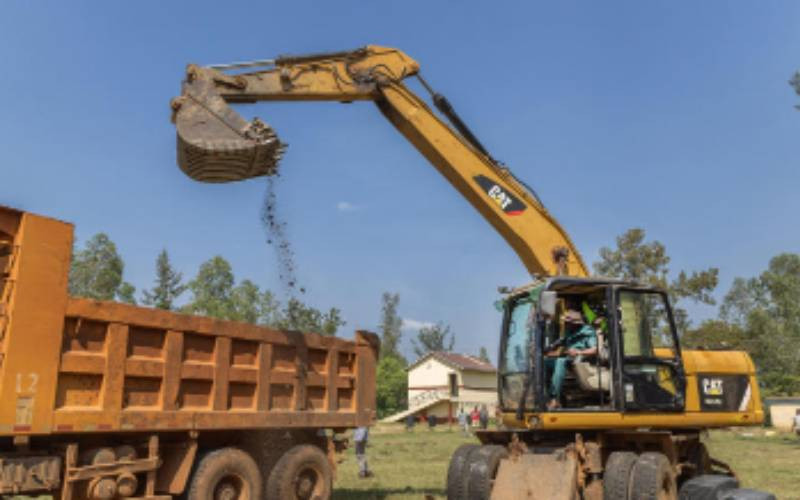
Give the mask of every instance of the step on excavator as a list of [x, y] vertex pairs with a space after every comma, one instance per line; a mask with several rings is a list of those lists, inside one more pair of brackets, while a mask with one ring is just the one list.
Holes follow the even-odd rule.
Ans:
[[[592, 276], [568, 234], [546, 208], [536, 193], [489, 153], [443, 95], [437, 93], [421, 75], [418, 63], [398, 49], [369, 46], [354, 51], [282, 57], [260, 61], [210, 66], [188, 65], [181, 95], [170, 102], [177, 131], [177, 162], [186, 175], [201, 182], [232, 182], [275, 174], [286, 147], [271, 127], [259, 119], [244, 120], [229, 104], [268, 101], [371, 101], [396, 128], [492, 226], [514, 250], [534, 279], [530, 284], [505, 290], [497, 304], [503, 315], [498, 361], [498, 394], [501, 429], [476, 432], [480, 443], [464, 445], [453, 454], [447, 476], [448, 499], [576, 499], [775, 498], [766, 493], [740, 489], [734, 473], [722, 462], [711, 458], [700, 436], [706, 429], [761, 425], [763, 413], [754, 363], [745, 351], [682, 350], [668, 294], [662, 289], [632, 281]], [[436, 112], [403, 82], [414, 77], [429, 94]]]

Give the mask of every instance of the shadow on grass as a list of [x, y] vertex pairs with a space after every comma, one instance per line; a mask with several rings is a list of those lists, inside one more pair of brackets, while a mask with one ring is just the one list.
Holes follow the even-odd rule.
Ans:
[[408, 487], [406, 488], [378, 488], [371, 490], [337, 489], [333, 492], [331, 499], [334, 500], [382, 500], [386, 498], [390, 495], [417, 495], [422, 499], [425, 495], [438, 496], [446, 496], [445, 490], [436, 488], [414, 488]]

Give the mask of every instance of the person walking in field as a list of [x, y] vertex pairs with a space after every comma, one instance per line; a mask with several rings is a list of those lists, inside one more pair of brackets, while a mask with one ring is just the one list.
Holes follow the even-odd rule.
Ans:
[[469, 426], [468, 417], [463, 407], [461, 407], [457, 415], [459, 425], [463, 431], [464, 435], [469, 435]]
[[479, 413], [479, 418], [480, 428], [484, 430], [488, 428], [489, 416], [487, 407], [485, 404], [481, 406]]
[[480, 413], [477, 405], [476, 405], [470, 414], [470, 418], [472, 427], [478, 427], [479, 425], [480, 417]]
[[369, 427], [359, 427], [355, 430], [353, 438], [355, 443], [355, 452], [359, 468], [359, 478], [365, 478], [372, 477], [373, 473], [369, 469], [367, 459], [366, 450], [369, 434]]
[[794, 431], [799, 438], [800, 436], [800, 409], [797, 409], [796, 412], [794, 419], [793, 424]]
[[415, 424], [416, 424], [416, 419], [414, 415], [408, 415], [405, 420], [405, 426], [406, 432], [413, 432]]

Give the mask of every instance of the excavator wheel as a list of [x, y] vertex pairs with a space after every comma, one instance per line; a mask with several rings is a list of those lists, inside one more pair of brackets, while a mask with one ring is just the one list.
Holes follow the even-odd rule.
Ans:
[[626, 500], [630, 498], [631, 478], [631, 474], [638, 457], [635, 453], [622, 451], [611, 452], [604, 468], [603, 479], [603, 496], [604, 500]]
[[738, 480], [734, 477], [722, 475], [699, 475], [685, 482], [680, 488], [679, 495], [679, 500], [717, 500], [724, 497], [724, 493], [738, 488], [739, 484]]
[[501, 460], [508, 457], [509, 453], [506, 447], [498, 445], [483, 445], [469, 455], [467, 476], [468, 474], [468, 492], [470, 500], [489, 500], [492, 488]]
[[666, 456], [659, 452], [647, 452], [640, 455], [633, 467], [631, 481], [631, 500], [677, 500], [677, 487], [675, 474], [672, 465]]
[[448, 468], [447, 479], [447, 500], [468, 500], [467, 482], [468, 478], [467, 472], [469, 468], [469, 464], [468, 460], [471, 454], [476, 450], [480, 448], [480, 445], [474, 444], [463, 444], [453, 454]]

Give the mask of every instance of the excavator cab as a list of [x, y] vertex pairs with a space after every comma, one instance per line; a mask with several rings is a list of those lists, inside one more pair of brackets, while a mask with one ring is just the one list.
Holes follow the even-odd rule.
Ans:
[[[534, 284], [511, 294], [504, 304], [504, 317], [499, 360], [499, 386], [500, 402], [503, 409], [521, 414], [533, 412], [590, 412], [683, 411], [685, 402], [685, 376], [671, 309], [665, 293], [655, 288], [614, 280], [571, 278], [552, 278], [544, 283]], [[567, 311], [579, 311], [587, 330], [593, 332], [595, 348], [583, 350], [583, 354], [575, 355], [569, 344], [568, 326], [564, 319]], [[557, 376], [555, 367], [560, 363], [566, 366], [566, 373]]]

